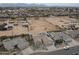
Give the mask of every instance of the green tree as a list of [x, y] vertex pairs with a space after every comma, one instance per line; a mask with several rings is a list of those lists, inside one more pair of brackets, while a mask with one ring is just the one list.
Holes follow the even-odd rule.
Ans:
[[55, 40], [55, 45], [57, 45], [63, 43], [63, 39], [58, 39], [60, 40]]

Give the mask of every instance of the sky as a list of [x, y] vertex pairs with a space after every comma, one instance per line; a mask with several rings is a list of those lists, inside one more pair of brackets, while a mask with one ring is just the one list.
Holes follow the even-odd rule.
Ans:
[[49, 3], [45, 5], [50, 6], [69, 6], [78, 7], [79, 5], [79, 3]]
[[[60, 6], [65, 7], [65, 6], [68, 7], [79, 7], [79, 3], [21, 3], [23, 4], [19, 4], [19, 5], [32, 4], [36, 4], [48, 6], [57, 6], [62, 7]], [[14, 4], [10, 4], [12, 3], [6, 4], [0, 3], [0, 6], [7, 6], [14, 5], [18, 5], [16, 3]]]
[[0, 3], [34, 3], [38, 4], [43, 3], [48, 3], [45, 5], [50, 6], [75, 6], [73, 7], [78, 6], [79, 6], [79, 0], [0, 0]]
[[0, 3], [79, 3], [79, 1], [77, 0], [0, 0]]

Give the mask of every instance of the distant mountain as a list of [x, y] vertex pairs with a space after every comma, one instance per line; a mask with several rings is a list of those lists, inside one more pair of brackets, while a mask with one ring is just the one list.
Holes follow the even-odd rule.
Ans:
[[47, 3], [44, 5], [48, 6], [53, 7], [51, 6], [62, 7], [79, 7], [79, 3]]
[[0, 7], [48, 7], [46, 5], [40, 4], [31, 4], [19, 3], [0, 3]]
[[38, 4], [34, 3], [0, 3], [0, 7], [79, 7], [79, 3], [36, 3]]

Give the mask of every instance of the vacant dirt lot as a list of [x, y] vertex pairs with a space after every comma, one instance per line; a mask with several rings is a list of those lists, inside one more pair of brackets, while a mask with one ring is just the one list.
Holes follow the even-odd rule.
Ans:
[[75, 23], [78, 22], [77, 19], [67, 17], [61, 16], [63, 17], [54, 17], [46, 18], [46, 21], [50, 22], [52, 24], [59, 26], [61, 28], [62, 28], [62, 24], [63, 25], [71, 23]]
[[[74, 20], [76, 19], [65, 17], [38, 17], [40, 18], [36, 17], [31, 17], [33, 18], [27, 18], [29, 23], [29, 30], [27, 30], [27, 27], [22, 27], [22, 25], [19, 20], [17, 23], [20, 25], [14, 27], [13, 30], [4, 31], [0, 31], [0, 36], [4, 36], [5, 35], [7, 36], [14, 35], [24, 34], [29, 33], [27, 32], [34, 34], [32, 35], [39, 33], [40, 32], [53, 31], [58, 31], [59, 29], [60, 28], [55, 25], [61, 26], [60, 25], [71, 21], [72, 20], [76, 21]], [[0, 21], [0, 24], [4, 22], [2, 21]], [[16, 20], [13, 21], [16, 22], [17, 18]], [[4, 21], [7, 22], [9, 21]]]
[[27, 28], [25, 28], [21, 26], [17, 26], [15, 27], [11, 30], [4, 31], [0, 31], [0, 36], [10, 36], [15, 35], [26, 34], [27, 32]]
[[30, 32], [34, 34], [41, 32], [50, 31], [54, 31], [59, 30], [56, 26], [50, 23], [45, 20], [45, 17], [41, 17], [41, 18], [34, 20], [36, 19], [32, 19], [29, 21], [30, 25]]

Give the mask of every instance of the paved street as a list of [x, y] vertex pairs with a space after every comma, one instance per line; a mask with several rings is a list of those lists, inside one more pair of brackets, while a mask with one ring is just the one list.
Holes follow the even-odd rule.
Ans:
[[67, 55], [78, 54], [79, 56], [79, 46], [74, 46], [76, 47], [72, 47], [66, 50], [64, 49], [55, 51], [42, 53], [41, 52], [39, 53], [35, 53], [31, 55]]

